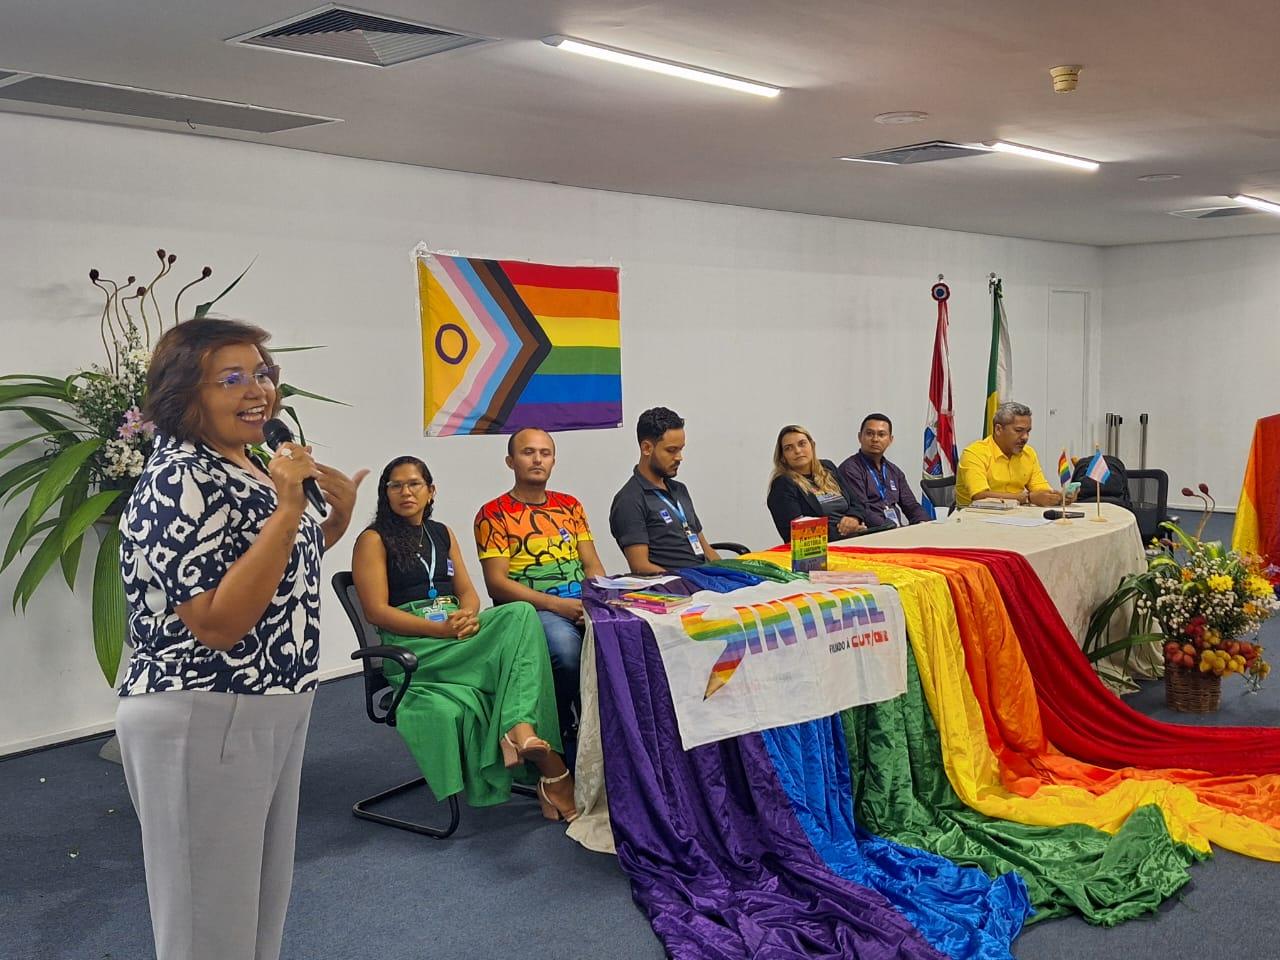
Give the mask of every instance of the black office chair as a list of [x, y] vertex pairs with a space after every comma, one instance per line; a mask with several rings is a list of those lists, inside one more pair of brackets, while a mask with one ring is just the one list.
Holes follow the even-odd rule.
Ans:
[[750, 548], [740, 543], [727, 541], [711, 543], [710, 547], [718, 552], [729, 551], [737, 555], [744, 555], [751, 552]]
[[[351, 659], [361, 661], [365, 690], [366, 711], [372, 722], [392, 727], [396, 725], [396, 711], [409, 687], [412, 676], [418, 667], [418, 659], [413, 652], [401, 646], [381, 644], [378, 634], [365, 618], [349, 570], [334, 573], [332, 584], [357, 636], [359, 648], [351, 654]], [[401, 819], [374, 812], [371, 808], [383, 801], [426, 785], [425, 778], [419, 777], [354, 803], [352, 810], [355, 817], [440, 839], [449, 838], [456, 830], [460, 821], [460, 808], [456, 794], [448, 798], [450, 822], [443, 828]], [[382, 672], [382, 659], [389, 659], [398, 664], [404, 672], [394, 690]]]
[[949, 516], [956, 508], [956, 477], [953, 475], [940, 478], [925, 477], [921, 479], [921, 488], [923, 496], [932, 503], [936, 511], [946, 508], [946, 512]]
[[[413, 674], [420, 664], [414, 652], [400, 646], [381, 644], [379, 635], [365, 618], [350, 571], [341, 571], [334, 574], [331, 583], [355, 632], [359, 648], [351, 654], [351, 659], [362, 661], [366, 711], [372, 722], [393, 728], [397, 722], [396, 712], [408, 689]], [[419, 777], [354, 803], [352, 810], [355, 817], [439, 839], [449, 838], [457, 829], [460, 822], [460, 805], [456, 794], [448, 798], [450, 818], [447, 827], [438, 827], [393, 817], [375, 812], [373, 807], [393, 797], [426, 786], [425, 778]], [[389, 659], [398, 664], [403, 671], [403, 675], [394, 687], [383, 675], [382, 659]], [[536, 798], [536, 792], [527, 786], [515, 784], [512, 792]]]
[[1130, 503], [1129, 507], [1135, 514], [1144, 546], [1160, 533], [1159, 524], [1167, 521], [1176, 523], [1178, 518], [1168, 514], [1167, 506], [1169, 479], [1166, 471], [1159, 469], [1133, 470], [1127, 472], [1127, 483]]

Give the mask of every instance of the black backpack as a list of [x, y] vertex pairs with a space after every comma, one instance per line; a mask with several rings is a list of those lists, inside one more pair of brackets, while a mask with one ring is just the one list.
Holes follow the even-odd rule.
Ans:
[[[1132, 511], [1133, 509], [1129, 493], [1126, 469], [1123, 461], [1116, 457], [1104, 455], [1110, 471], [1110, 477], [1102, 484], [1101, 495], [1102, 500], [1120, 505]], [[1071, 480], [1080, 483], [1078, 502], [1094, 501], [1097, 497], [1097, 484], [1087, 476], [1088, 467], [1093, 457], [1082, 457], [1076, 466]]]

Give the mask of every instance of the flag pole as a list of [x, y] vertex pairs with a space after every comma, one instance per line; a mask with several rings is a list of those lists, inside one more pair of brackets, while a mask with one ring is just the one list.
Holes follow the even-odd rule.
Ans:
[[[1096, 501], [1096, 507], [1097, 513], [1095, 517], [1090, 518], [1091, 522], [1107, 522], [1107, 519], [1101, 515], [1101, 484], [1095, 479]], [[1095, 443], [1095, 455], [1100, 454], [1100, 446]]]
[[[1061, 510], [1062, 515], [1055, 523], [1064, 525], [1072, 523], [1066, 512], [1067, 507], [1066, 496], [1066, 491], [1067, 481], [1063, 480], [1060, 474]], [[1064, 447], [1064, 451], [1067, 449]]]

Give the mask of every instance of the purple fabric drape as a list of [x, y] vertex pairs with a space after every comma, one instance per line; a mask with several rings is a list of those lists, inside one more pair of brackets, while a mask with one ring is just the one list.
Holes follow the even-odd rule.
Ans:
[[939, 960], [943, 957], [880, 893], [837, 877], [813, 849], [794, 814], [759, 734], [683, 751], [661, 657], [642, 619], [588, 598], [594, 631], [607, 791], [619, 861], [631, 879], [633, 893], [671, 957], [719, 960], [754, 958], [831, 958]]

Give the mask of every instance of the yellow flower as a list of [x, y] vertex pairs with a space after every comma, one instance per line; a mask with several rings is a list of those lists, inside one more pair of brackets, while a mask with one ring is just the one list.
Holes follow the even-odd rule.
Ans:
[[1252, 618], [1257, 614], [1257, 608], [1255, 604], [1251, 602], [1244, 602], [1242, 609], [1244, 616]]
[[1181, 579], [1185, 582], [1189, 582], [1193, 580], [1194, 576], [1193, 572], [1189, 569], [1185, 568], [1181, 570]]
[[1249, 593], [1258, 597], [1265, 597], [1271, 595], [1273, 591], [1272, 585], [1264, 578], [1260, 576], [1254, 575], [1249, 577], [1246, 583], [1246, 587]]
[[1207, 584], [1210, 590], [1217, 592], [1226, 592], [1231, 590], [1233, 586], [1233, 581], [1230, 576], [1220, 574], [1218, 575], [1212, 575], [1207, 578]]

